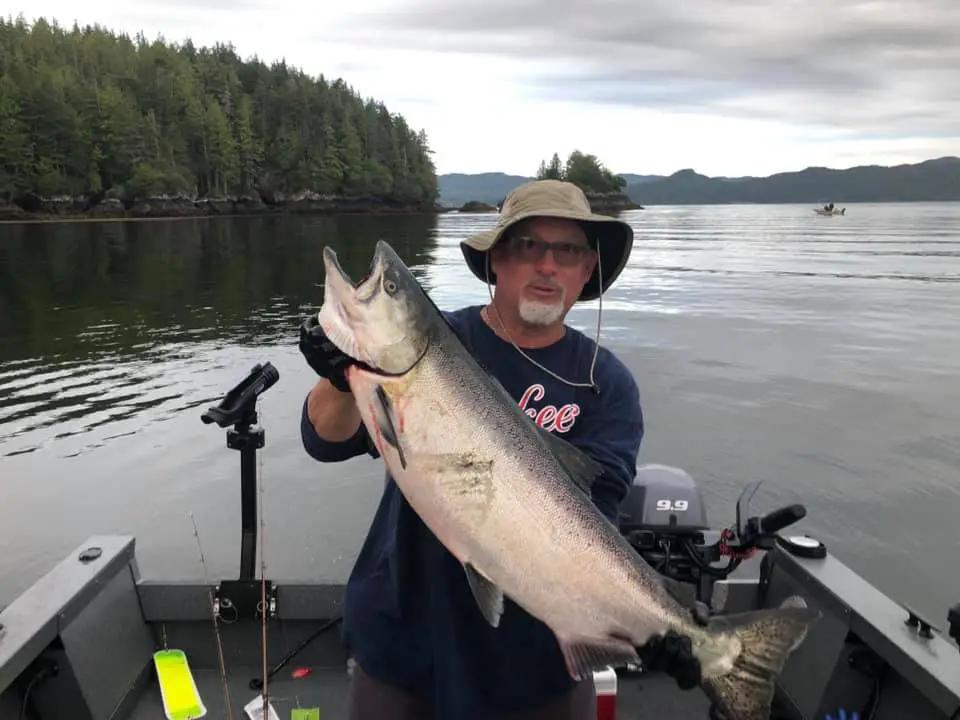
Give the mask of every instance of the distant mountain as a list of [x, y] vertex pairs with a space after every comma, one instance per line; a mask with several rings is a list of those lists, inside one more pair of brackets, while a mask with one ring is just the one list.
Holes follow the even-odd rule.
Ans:
[[624, 178], [628, 186], [636, 184], [642, 184], [662, 179], [666, 176], [660, 175], [641, 175], [630, 173], [618, 173], [619, 176]]
[[470, 201], [475, 201], [495, 205], [501, 201], [512, 189], [533, 178], [497, 172], [490, 172], [477, 174], [466, 174], [462, 173], [442, 174], [438, 176], [438, 185], [440, 194], [439, 201], [442, 205], [450, 207], [458, 207]]
[[[468, 202], [473, 201], [496, 205], [512, 190], [519, 185], [533, 179], [532, 177], [505, 174], [498, 172], [471, 174], [455, 173], [438, 175], [438, 182], [440, 193], [439, 203], [448, 207], [459, 207]], [[618, 174], [625, 179], [628, 186], [642, 184], [664, 177], [656, 175], [641, 175], [629, 173]]]
[[941, 201], [960, 201], [960, 157], [944, 157], [915, 164], [907, 164], [890, 167], [874, 165], [838, 170], [820, 167], [810, 167], [801, 171], [774, 174], [768, 177], [713, 178], [698, 174], [692, 169], [682, 170], [668, 177], [650, 182], [629, 184], [625, 191], [632, 200], [643, 205], [684, 204], [794, 203], [823, 204], [827, 203]]
[[[632, 200], [643, 205], [684, 204], [791, 203], [823, 204], [827, 203], [936, 201], [960, 201], [960, 157], [944, 157], [919, 163], [888, 167], [876, 165], [862, 166], [842, 170], [819, 167], [810, 167], [800, 171], [780, 173], [765, 177], [707, 177], [687, 168], [669, 176], [619, 173], [628, 182], [624, 192]], [[496, 205], [515, 187], [534, 178], [497, 172], [475, 174], [456, 173], [439, 175], [440, 204], [458, 208], [470, 200]]]

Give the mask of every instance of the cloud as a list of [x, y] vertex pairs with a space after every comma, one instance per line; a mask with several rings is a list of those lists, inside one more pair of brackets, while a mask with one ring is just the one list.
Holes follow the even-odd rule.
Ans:
[[385, 47], [405, 47], [512, 58], [523, 85], [534, 98], [595, 103], [776, 120], [845, 129], [855, 125], [892, 135], [960, 135], [960, 4], [952, 0], [888, 0], [881, 2], [828, 2], [824, 0], [705, 0], [634, 2], [611, 0], [460, 0], [457, 4], [432, 0], [409, 1], [366, 14], [362, 24], [348, 31], [355, 39]]

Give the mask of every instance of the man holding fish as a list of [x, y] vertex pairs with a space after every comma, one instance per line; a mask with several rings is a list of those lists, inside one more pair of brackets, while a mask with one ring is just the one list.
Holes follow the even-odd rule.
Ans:
[[677, 604], [617, 531], [618, 507], [633, 481], [643, 427], [638, 388], [629, 370], [609, 351], [596, 342], [563, 323], [574, 302], [598, 299], [624, 270], [634, 237], [627, 223], [592, 213], [585, 195], [573, 184], [546, 179], [521, 185], [506, 198], [496, 227], [460, 244], [469, 269], [489, 287], [490, 303], [440, 314], [390, 246], [378, 242], [370, 275], [356, 285], [341, 269], [332, 250], [323, 250], [326, 273], [323, 309], [301, 326], [300, 349], [321, 378], [304, 403], [301, 429], [305, 449], [320, 462], [337, 462], [364, 454], [384, 459], [388, 470], [386, 488], [346, 588], [343, 629], [345, 646], [356, 661], [349, 699], [351, 720], [434, 718], [593, 719], [596, 715], [591, 670], [640, 658], [646, 666], [666, 671], [685, 689], [700, 685], [733, 720], [760, 718], [772, 690], [772, 677], [805, 631], [808, 617], [798, 609], [751, 614], [719, 630]]

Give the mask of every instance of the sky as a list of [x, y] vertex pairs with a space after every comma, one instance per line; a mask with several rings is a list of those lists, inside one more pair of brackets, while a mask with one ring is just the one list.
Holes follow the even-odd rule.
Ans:
[[816, 166], [842, 168], [865, 164], [894, 165], [960, 153], [960, 0], [505, 0], [85, 0], [0, 0], [0, 13], [58, 20], [62, 25], [98, 23], [114, 30], [198, 44], [232, 43], [242, 57], [281, 58], [311, 74], [343, 79], [365, 97], [375, 97], [428, 135], [438, 173], [499, 171], [529, 176], [556, 151], [563, 159], [574, 149], [595, 154], [612, 172], [667, 174], [689, 168], [710, 176], [764, 175]]

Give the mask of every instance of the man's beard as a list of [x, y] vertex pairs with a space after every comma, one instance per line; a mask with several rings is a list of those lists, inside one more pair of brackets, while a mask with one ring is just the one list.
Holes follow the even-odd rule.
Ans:
[[525, 299], [521, 299], [519, 305], [519, 314], [521, 319], [529, 325], [540, 326], [548, 326], [553, 324], [562, 318], [564, 313], [564, 305], [562, 297], [554, 302], [549, 303]]

